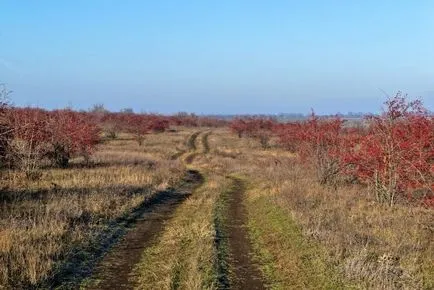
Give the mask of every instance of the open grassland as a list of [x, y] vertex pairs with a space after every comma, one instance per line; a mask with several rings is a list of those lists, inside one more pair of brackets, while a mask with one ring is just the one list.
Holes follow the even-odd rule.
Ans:
[[[29, 181], [17, 172], [4, 172], [2, 178], [2, 200], [0, 218], [0, 284], [6, 288], [54, 285], [73, 285], [79, 276], [87, 276], [111, 242], [124, 234], [125, 221], [130, 213], [161, 190], [176, 186], [187, 170], [193, 170], [203, 176], [203, 183], [165, 217], [157, 236], [143, 250], [130, 276], [131, 285], [138, 289], [219, 289], [236, 288], [246, 282], [240, 276], [246, 268], [259, 272], [256, 289], [434, 289], [434, 209], [403, 203], [390, 206], [376, 202], [363, 185], [353, 184], [337, 187], [320, 185], [313, 170], [298, 160], [297, 155], [284, 149], [272, 137], [265, 148], [256, 138], [241, 138], [224, 128], [177, 128], [172, 132], [146, 135], [141, 147], [128, 135], [121, 134], [118, 138], [100, 145], [90, 165], [77, 158], [68, 169], [43, 169], [41, 180]], [[246, 235], [234, 239], [233, 229], [238, 227]], [[235, 240], [243, 240], [242, 245], [236, 245]], [[237, 208], [243, 208], [240, 215], [236, 213]], [[82, 288], [90, 286], [83, 282]]]
[[[177, 239], [191, 232], [192, 220], [195, 228], [209, 228], [211, 213], [208, 209], [213, 202], [215, 210], [221, 208], [221, 199], [232, 185], [227, 177], [235, 176], [247, 184], [244, 205], [247, 209], [249, 230], [253, 259], [262, 271], [266, 286], [276, 289], [350, 289], [432, 289], [434, 276], [433, 209], [397, 203], [393, 208], [375, 201], [375, 196], [366, 196], [366, 188], [359, 185], [350, 185], [343, 187], [322, 186], [316, 180], [315, 173], [296, 159], [296, 155], [281, 148], [273, 139], [265, 151], [257, 140], [237, 137], [224, 129], [214, 129], [205, 139], [208, 144], [206, 154], [196, 153], [192, 166], [202, 172], [206, 177], [205, 185], [185, 204], [194, 203], [193, 199], [206, 199], [210, 202], [202, 208], [208, 212], [207, 218], [196, 219], [190, 216], [202, 215], [195, 209], [177, 212], [173, 221], [160, 244], [145, 252], [141, 265], [142, 286], [157, 281], [164, 281], [160, 286], [165, 290], [177, 285], [182, 289], [195, 288], [234, 287], [234, 271], [231, 264], [230, 244], [219, 239], [219, 223], [214, 224], [214, 236], [210, 234]], [[194, 271], [185, 264], [199, 265], [197, 256], [192, 260], [188, 253], [196, 244], [209, 245], [200, 257], [208, 262], [208, 267], [196, 267]], [[170, 254], [166, 256], [171, 262], [163, 266], [165, 259], [159, 259], [167, 250]], [[215, 244], [214, 251], [209, 250], [213, 239], [220, 241], [223, 245]], [[201, 283], [189, 284], [187, 277], [194, 277]], [[217, 266], [211, 271], [211, 262], [217, 258]], [[210, 277], [214, 277], [214, 284], [210, 283]], [[216, 179], [221, 179], [216, 188]], [[202, 227], [197, 224], [202, 219]], [[190, 222], [178, 222], [186, 219]]]
[[[339, 284], [346, 287], [388, 289], [402, 288], [413, 289], [432, 289], [433, 285], [434, 269], [432, 261], [434, 261], [434, 212], [430, 209], [400, 204], [392, 208], [375, 202], [375, 197], [366, 197], [366, 187], [354, 185], [338, 188], [320, 186], [315, 180], [314, 173], [288, 154], [281, 154], [281, 149], [272, 145], [266, 150], [261, 150], [258, 142], [241, 138], [220, 131], [212, 133], [211, 146], [221, 159], [218, 163], [224, 171], [236, 173], [251, 181], [246, 202], [249, 209], [252, 238], [256, 248], [256, 255], [262, 263], [263, 272], [277, 288], [339, 288]], [[337, 282], [340, 277], [345, 282]]]
[[157, 192], [174, 185], [184, 173], [183, 165], [177, 160], [170, 160], [170, 156], [177, 152], [177, 146], [183, 146], [187, 136], [182, 133], [152, 134], [148, 135], [143, 146], [138, 145], [126, 135], [112, 141], [107, 141], [100, 145], [90, 164], [85, 164], [81, 159], [74, 160], [68, 169], [55, 169], [49, 168], [41, 170], [41, 178], [34, 181], [28, 180], [19, 171], [8, 171], [2, 173], [1, 188], [2, 200], [0, 214], [0, 285], [5, 288], [46, 287], [63, 284], [82, 275], [86, 275], [98, 257], [123, 231], [122, 220], [134, 209], [139, 207]]

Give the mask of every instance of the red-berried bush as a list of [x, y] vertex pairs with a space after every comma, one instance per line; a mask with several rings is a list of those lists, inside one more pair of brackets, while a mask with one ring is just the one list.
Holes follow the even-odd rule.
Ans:
[[148, 115], [146, 116], [147, 120], [147, 125], [150, 131], [157, 133], [161, 133], [166, 131], [169, 128], [170, 124], [169, 120], [166, 117], [157, 115]]
[[420, 198], [428, 200], [432, 198], [434, 187], [434, 120], [423, 107], [419, 100], [408, 102], [399, 92], [395, 97], [387, 101], [383, 113], [379, 116], [371, 116], [366, 119], [369, 125], [367, 134], [362, 135], [353, 143], [349, 152], [343, 159], [344, 163], [349, 164], [349, 171], [361, 181], [367, 183], [375, 193], [378, 200], [393, 205], [398, 196], [406, 196], [411, 199]]
[[301, 132], [302, 128], [302, 124], [299, 122], [290, 122], [286, 123], [278, 124], [274, 127], [274, 130], [275, 134], [279, 137], [279, 141], [282, 146], [289, 151], [294, 153], [298, 151], [300, 146], [300, 139], [299, 132]]
[[228, 125], [228, 122], [222, 119], [213, 117], [202, 116], [198, 116], [194, 114], [190, 114], [183, 112], [181, 112], [174, 115], [166, 118], [169, 120], [170, 125], [177, 126], [192, 127], [196, 127], [200, 126], [205, 127], [223, 127]]
[[264, 149], [268, 147], [270, 138], [272, 137], [274, 126], [275, 128], [276, 124], [273, 120], [264, 118], [236, 118], [229, 124], [229, 128], [234, 132], [240, 137], [245, 136], [253, 138], [258, 139], [261, 145]]
[[140, 146], [142, 145], [146, 134], [150, 131], [148, 119], [143, 115], [127, 113], [121, 113], [120, 116], [122, 126], [126, 132], [132, 134]]
[[13, 137], [10, 146], [10, 159], [13, 164], [23, 170], [30, 176], [34, 174], [40, 166], [43, 159], [48, 159], [53, 165], [61, 167], [67, 167], [70, 157], [80, 155], [88, 159], [99, 139], [99, 130], [96, 124], [92, 122], [87, 114], [75, 112], [70, 110], [59, 110], [50, 112], [41, 109], [29, 108], [13, 108], [8, 111], [8, 121], [12, 130]]
[[284, 124], [276, 127], [280, 142], [284, 147], [293, 152], [297, 152], [303, 161], [313, 166], [317, 175], [317, 179], [321, 184], [334, 183], [341, 170], [340, 157], [344, 148], [343, 127], [344, 121], [337, 117], [325, 119], [320, 119], [313, 111], [308, 120], [301, 122]]
[[112, 113], [104, 113], [97, 122], [100, 126], [102, 131], [103, 131], [105, 136], [110, 139], [115, 139], [119, 136], [118, 135], [122, 130], [122, 123], [119, 118], [118, 114]]
[[228, 123], [226, 120], [220, 119], [213, 117], [207, 117], [201, 116], [203, 117], [199, 117], [198, 121], [198, 125], [204, 127], [211, 127], [215, 128], [219, 127], [223, 127], [228, 125]]
[[237, 134], [239, 138], [243, 137], [243, 136], [247, 131], [247, 122], [241, 118], [236, 118], [230, 122], [229, 127], [233, 132]]
[[96, 117], [92, 111], [90, 114], [93, 120], [97, 120], [99, 126], [108, 138], [113, 139], [121, 132], [130, 133], [141, 146], [146, 135], [150, 132], [159, 133], [164, 132], [170, 127], [170, 121], [169, 117], [155, 114], [136, 114], [132, 112], [125, 112], [115, 113], [105, 112], [103, 116]]
[[194, 114], [189, 114], [184, 112], [180, 112], [170, 118], [170, 121], [172, 125], [178, 126], [193, 127], [197, 127], [198, 125], [198, 117]]
[[12, 137], [9, 144], [7, 159], [10, 164], [24, 172], [30, 178], [35, 178], [38, 176], [41, 163], [48, 151], [48, 146], [47, 141], [49, 137], [47, 130], [48, 113], [44, 110], [32, 108], [13, 108], [7, 111], [8, 123], [12, 131]]
[[3, 167], [6, 157], [6, 155], [9, 144], [12, 137], [12, 133], [10, 125], [8, 122], [7, 111], [9, 107], [9, 102], [8, 98], [10, 91], [4, 85], [0, 85], [0, 167]]
[[49, 146], [47, 155], [54, 165], [61, 167], [67, 167], [70, 157], [78, 155], [83, 156], [87, 160], [98, 142], [100, 138], [100, 131], [96, 124], [92, 122], [87, 114], [75, 112], [71, 110], [57, 110], [49, 113], [48, 116], [47, 125], [48, 139], [46, 140]]
[[271, 139], [273, 133], [273, 129], [275, 125], [275, 122], [270, 119], [266, 119], [261, 118], [257, 119], [254, 119], [249, 122], [248, 121], [247, 135], [250, 137], [256, 138], [260, 143], [263, 149], [268, 148], [269, 144], [269, 140]]

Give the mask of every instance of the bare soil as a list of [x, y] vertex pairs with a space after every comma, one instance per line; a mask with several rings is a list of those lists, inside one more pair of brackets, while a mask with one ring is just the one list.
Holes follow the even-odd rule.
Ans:
[[234, 183], [233, 190], [229, 193], [228, 204], [227, 231], [229, 250], [229, 259], [230, 267], [233, 271], [234, 277], [231, 277], [231, 289], [265, 289], [264, 282], [258, 267], [253, 261], [251, 256], [252, 250], [251, 243], [249, 239], [247, 225], [247, 213], [243, 203], [245, 192], [245, 186], [242, 180], [237, 178], [231, 177]]
[[152, 200], [152, 203], [147, 205], [140, 216], [134, 223], [133, 227], [127, 233], [106, 255], [101, 262], [96, 268], [92, 277], [91, 282], [87, 289], [133, 289], [135, 285], [134, 280], [131, 274], [135, 265], [139, 262], [144, 249], [152, 244], [157, 236], [164, 228], [164, 223], [170, 219], [177, 206], [181, 204], [203, 181], [203, 178], [198, 171], [189, 170], [187, 174], [179, 188], [162, 192]]

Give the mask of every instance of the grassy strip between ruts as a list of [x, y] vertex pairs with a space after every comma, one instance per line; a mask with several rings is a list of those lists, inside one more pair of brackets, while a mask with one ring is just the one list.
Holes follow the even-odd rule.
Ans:
[[141, 261], [135, 270], [139, 289], [217, 289], [217, 253], [215, 247], [214, 209], [221, 192], [228, 187], [229, 181], [219, 175], [205, 177], [205, 183], [192, 194], [176, 211], [173, 218], [167, 224], [164, 232], [154, 246], [146, 249], [143, 254]]
[[232, 183], [226, 187], [221, 193], [215, 205], [214, 214], [215, 240], [215, 247], [217, 258], [215, 265], [216, 269], [218, 289], [226, 289], [230, 288], [231, 273], [233, 273], [233, 269], [231, 269], [229, 260], [230, 258], [230, 252], [229, 245], [227, 224], [228, 202], [230, 192], [233, 190], [233, 182], [229, 181]]
[[254, 188], [250, 187], [248, 191], [248, 197], [246, 201], [249, 218], [249, 230], [255, 254], [255, 258], [261, 266], [261, 270], [268, 281], [274, 281], [268, 286], [273, 289], [334, 289], [351, 288], [351, 286], [343, 284], [337, 271], [334, 267], [327, 262], [326, 253], [325, 249], [316, 243], [308, 240], [303, 236], [300, 228], [287, 212], [274, 203], [272, 196], [266, 196], [256, 192]]

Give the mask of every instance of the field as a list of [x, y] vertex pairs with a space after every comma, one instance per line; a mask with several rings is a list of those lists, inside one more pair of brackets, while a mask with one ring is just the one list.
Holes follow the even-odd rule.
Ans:
[[434, 1], [104, 1], [0, 1], [0, 155], [0, 290], [101, 290], [134, 289], [141, 290], [312, 289], [434, 290], [434, 36]]
[[96, 147], [91, 158], [73, 157], [66, 168], [38, 167], [38, 178], [30, 178], [27, 172], [17, 168], [3, 169], [1, 179], [0, 247], [0, 288], [116, 289], [123, 288], [150, 289], [398, 289], [432, 289], [434, 285], [434, 212], [431, 207], [398, 202], [392, 206], [378, 201], [364, 184], [354, 183], [324, 185], [317, 181], [317, 171], [299, 161], [299, 154], [283, 148], [276, 135], [270, 136], [265, 145], [261, 138], [240, 138], [227, 127], [173, 126], [163, 132], [147, 132], [139, 142], [133, 132], [121, 132], [114, 138], [105, 138]]

